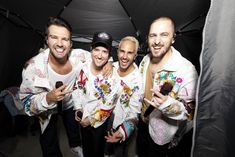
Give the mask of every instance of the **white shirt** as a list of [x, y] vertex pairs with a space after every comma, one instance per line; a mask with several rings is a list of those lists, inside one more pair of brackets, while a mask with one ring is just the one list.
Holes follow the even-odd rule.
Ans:
[[[48, 76], [50, 77], [48, 77], [50, 81], [53, 85], [55, 85], [57, 81], [61, 81], [67, 86], [65, 90], [68, 91], [72, 91], [75, 81], [76, 75], [75, 76], [75, 71], [72, 69], [68, 74], [62, 75], [55, 72], [51, 67], [49, 63], [48, 64]], [[67, 93], [69, 94], [66, 94], [62, 102], [63, 106], [62, 104], [62, 110], [66, 110], [72, 107], [73, 105], [73, 103], [71, 97], [71, 93]]]

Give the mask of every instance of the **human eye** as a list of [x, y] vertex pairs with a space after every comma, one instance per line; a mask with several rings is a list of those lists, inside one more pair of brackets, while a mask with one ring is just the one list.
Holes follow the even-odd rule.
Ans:
[[106, 54], [108, 54], [110, 53], [106, 50], [102, 51]]
[[135, 53], [132, 51], [128, 51], [129, 56], [130, 55]]
[[169, 35], [169, 33], [165, 32], [160, 35], [163, 37], [168, 37]]
[[121, 49], [117, 50], [120, 52], [118, 53], [123, 53], [125, 51]]
[[148, 36], [149, 38], [153, 38], [157, 36], [156, 34], [149, 34]]
[[63, 38], [62, 40], [66, 42], [69, 42], [71, 40], [68, 38]]
[[57, 39], [57, 36], [53, 35], [49, 35], [49, 38], [53, 39]]

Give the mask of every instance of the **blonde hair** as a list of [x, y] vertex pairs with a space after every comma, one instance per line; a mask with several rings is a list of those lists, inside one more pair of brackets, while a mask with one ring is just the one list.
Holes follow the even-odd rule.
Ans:
[[119, 48], [121, 44], [125, 41], [130, 41], [134, 43], [135, 45], [135, 53], [139, 52], [138, 51], [139, 46], [139, 42], [135, 37], [131, 36], [127, 36], [123, 38], [122, 38], [119, 44]]

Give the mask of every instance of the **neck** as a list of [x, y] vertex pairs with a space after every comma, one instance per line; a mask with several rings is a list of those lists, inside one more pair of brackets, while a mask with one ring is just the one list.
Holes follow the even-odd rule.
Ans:
[[55, 66], [59, 66], [57, 67], [63, 66], [68, 62], [68, 58], [66, 57], [59, 59], [55, 58], [54, 56], [50, 54], [48, 59], [50, 59], [48, 61], [49, 63], [54, 65]]
[[71, 72], [72, 68], [72, 66], [67, 58], [59, 59], [54, 58], [52, 55], [49, 55], [48, 62], [53, 70], [57, 73], [62, 75], [67, 74], [70, 72]]

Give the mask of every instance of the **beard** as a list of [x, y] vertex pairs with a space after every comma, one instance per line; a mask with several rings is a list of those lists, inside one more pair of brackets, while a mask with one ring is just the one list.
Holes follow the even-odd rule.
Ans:
[[[165, 45], [158, 45], [152, 44], [150, 47], [150, 55], [151, 59], [155, 59], [160, 60], [169, 52], [171, 48], [171, 44], [167, 45], [163, 46]], [[154, 46], [155, 47], [160, 47], [159, 50], [155, 50]]]

